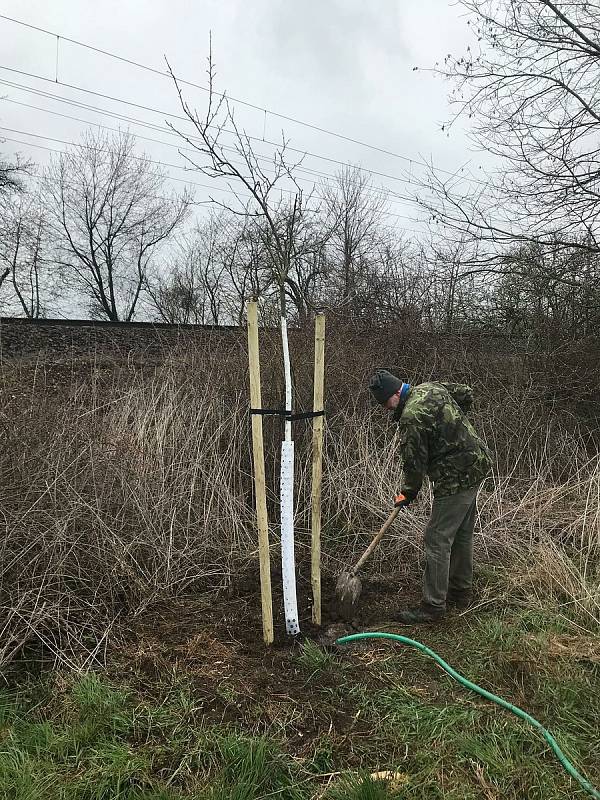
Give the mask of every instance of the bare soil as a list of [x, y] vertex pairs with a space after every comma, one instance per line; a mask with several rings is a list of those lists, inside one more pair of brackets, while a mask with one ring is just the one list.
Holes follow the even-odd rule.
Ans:
[[170, 675], [175, 681], [183, 680], [193, 696], [203, 724], [228, 722], [259, 731], [268, 729], [271, 723], [284, 723], [288, 742], [298, 754], [309, 750], [320, 735], [329, 734], [347, 751], [351, 748], [346, 736], [369, 736], [369, 727], [356, 717], [354, 708], [338, 700], [328, 702], [325, 690], [339, 684], [334, 670], [319, 673], [317, 692], [311, 684], [311, 676], [299, 659], [303, 644], [308, 639], [348, 657], [347, 669], [357, 681], [365, 680], [365, 668], [378, 648], [371, 645], [359, 654], [334, 647], [336, 637], [361, 630], [376, 629], [386, 622], [390, 625], [390, 613], [402, 603], [418, 600], [419, 586], [406, 587], [400, 598], [398, 575], [393, 575], [364, 580], [358, 617], [350, 625], [339, 617], [335, 601], [335, 576], [329, 576], [323, 583], [323, 625], [319, 629], [311, 623], [310, 583], [306, 576], [299, 574], [298, 587], [301, 634], [295, 638], [286, 635], [283, 621], [282, 598], [276, 588], [277, 578], [275, 574], [273, 607], [276, 623], [276, 637], [273, 646], [267, 648], [263, 641], [260, 613], [260, 591], [257, 571], [249, 570], [236, 579], [231, 591], [178, 598], [147, 609], [122, 632], [120, 644], [108, 658], [109, 668], [121, 681], [124, 676], [146, 696], [159, 693]]

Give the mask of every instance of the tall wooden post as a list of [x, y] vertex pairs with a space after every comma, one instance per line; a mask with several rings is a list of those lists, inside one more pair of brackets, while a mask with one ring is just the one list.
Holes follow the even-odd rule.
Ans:
[[[263, 634], [265, 643], [270, 645], [274, 641], [268, 524], [262, 418], [259, 414], [252, 414], [252, 432], [255, 496], [258, 534]], [[250, 301], [247, 308], [250, 393], [251, 408], [258, 409], [262, 408], [258, 330], [258, 310], [256, 301]]]
[[[312, 618], [314, 624], [321, 625], [321, 493], [322, 471], [323, 438], [324, 416], [316, 416], [313, 420], [312, 473], [311, 507], [312, 511], [311, 576], [312, 593], [313, 597]], [[325, 344], [325, 318], [324, 314], [317, 314], [315, 322], [315, 353], [313, 407], [313, 411], [322, 411], [324, 402], [324, 366]]]

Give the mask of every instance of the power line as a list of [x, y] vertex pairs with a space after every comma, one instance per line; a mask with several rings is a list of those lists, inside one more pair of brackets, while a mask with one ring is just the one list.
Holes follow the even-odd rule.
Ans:
[[[120, 129], [116, 128], [49, 109], [9, 98], [3, 97], [0, 101], [9, 103], [99, 128], [112, 132], [118, 133]], [[174, 149], [181, 153], [183, 152], [198, 153], [196, 149], [182, 147], [176, 143], [168, 142], [142, 135], [136, 132], [133, 136], [137, 139], [150, 142]], [[404, 198], [394, 193], [398, 199], [389, 199], [391, 189], [381, 186], [370, 186], [369, 190], [385, 197], [387, 202], [404, 206], [406, 200], [414, 205], [415, 201], [408, 197]], [[326, 180], [328, 186], [336, 185], [336, 176], [329, 173], [324, 173], [299, 166], [294, 169]], [[254, 153], [255, 157], [260, 160], [272, 163], [272, 159], [262, 154]], [[172, 136], [179, 136], [168, 128], [160, 128], [166, 133]], [[235, 153], [239, 152], [233, 147], [222, 146], [224, 150]], [[315, 184], [310, 179], [300, 177], [296, 179]], [[54, 99], [61, 99], [48, 93], [43, 94]], [[137, 121], [133, 124], [144, 125], [143, 121]], [[101, 108], [92, 113], [103, 113]], [[152, 126], [153, 129], [159, 126]], [[131, 118], [127, 121], [131, 122]]]
[[[3, 136], [1, 140], [16, 143], [57, 154], [64, 154], [66, 151], [10, 137]], [[213, 189], [238, 196], [236, 192], [229, 188], [193, 183], [176, 178], [169, 175], [167, 179], [173, 181], [181, 182], [190, 185], [202, 186], [212, 191]], [[407, 232], [422, 235], [424, 231], [403, 226], [401, 230], [394, 226], [383, 225], [382, 227], [397, 233]], [[211, 199], [204, 201], [190, 201], [195, 205], [209, 205], [215, 202]], [[29, 173], [40, 183], [43, 176], [36, 173]], [[173, 199], [158, 194], [155, 199], [168, 200]], [[247, 199], [251, 199], [251, 195], [247, 195]]]
[[[238, 98], [231, 97], [225, 94], [213, 91], [214, 95], [233, 102], [310, 129], [372, 150], [419, 166], [424, 166], [429, 169], [430, 165], [418, 160], [334, 131], [322, 127], [306, 121], [268, 109]], [[62, 40], [146, 71], [173, 80], [170, 73], [133, 60], [115, 53], [37, 26], [0, 14], [0, 18], [18, 25], [29, 28], [56, 38], [58, 48], [58, 41]], [[205, 92], [210, 92], [209, 88], [185, 79], [175, 78], [180, 84], [190, 86]], [[438, 168], [437, 172], [455, 176], [456, 172]], [[58, 74], [56, 74], [56, 82], [58, 82]], [[472, 180], [479, 182], [474, 177]]]
[[[26, 91], [59, 102], [96, 113], [101, 113], [116, 119], [135, 124], [173, 136], [179, 136], [179, 134], [170, 128], [152, 123], [145, 122], [137, 118], [111, 111], [79, 101], [66, 98], [26, 85], [4, 80], [0, 80], [0, 84]], [[373, 190], [388, 194], [395, 198], [414, 204], [415, 200], [411, 196], [401, 194], [388, 187], [369, 187]], [[365, 170], [358, 168], [361, 171], [365, 171], [370, 174], [393, 178], [393, 179], [407, 183], [411, 183], [410, 182], [397, 176], [386, 176], [385, 173], [376, 173], [370, 170]], [[140, 105], [130, 101], [113, 98], [107, 96], [107, 99], [126, 104], [136, 106]], [[345, 166], [351, 167], [354, 165], [320, 156], [315, 156]], [[163, 113], [168, 116], [170, 112], [165, 112], [145, 106], [140, 107], [158, 113]], [[188, 139], [202, 141], [201, 137], [189, 135]], [[184, 120], [189, 123], [188, 118], [177, 115], [170, 115]], [[328, 173], [321, 173], [314, 171], [316, 175], [326, 176]], [[90, 90], [81, 89], [81, 91], [96, 94]], [[395, 199], [389, 202], [396, 203]], [[400, 216], [392, 214], [388, 212], [392, 216]], [[307, 173], [312, 171], [306, 169]]]
[[[81, 87], [58, 80], [53, 80], [40, 75], [0, 64], [0, 69], [55, 85], [59, 85], [66, 88], [125, 105], [191, 124], [191, 120], [185, 115], [177, 114], [139, 103]], [[307, 156], [352, 169], [357, 169], [356, 165], [316, 153], [286, 145], [286, 150], [298, 154], [303, 157]], [[382, 172], [359, 166], [359, 170], [374, 176], [412, 185], [413, 181], [409, 178]], [[277, 148], [282, 146], [280, 142], [275, 142], [246, 134], [250, 141], [267, 144]], [[218, 130], [236, 137], [236, 131], [224, 128]], [[471, 182], [487, 186], [486, 182], [470, 177]], [[444, 170], [447, 174], [457, 177], [457, 172], [452, 173]], [[28, 90], [40, 92], [30, 87], [24, 87]], [[3, 81], [7, 85], [11, 84], [7, 81]], [[57, 95], [50, 95], [57, 99]]]
[[[21, 135], [29, 136], [34, 138], [80, 148], [85, 148], [86, 145], [57, 138], [25, 131], [21, 131], [1, 126], [0, 129]], [[170, 180], [180, 182], [190, 186], [195, 186], [211, 190], [216, 189], [233, 195], [239, 198], [239, 194], [234, 189], [207, 185], [192, 181], [188, 181], [174, 177], [170, 175], [166, 177]], [[60, 150], [10, 137], [3, 137], [4, 140], [35, 147], [59, 154], [66, 151]], [[185, 170], [185, 168], [145, 157], [131, 156], [135, 160], [145, 161], [153, 164], [165, 167], [172, 167]], [[389, 212], [382, 211], [383, 215], [399, 219], [404, 219], [415, 222], [414, 218]], [[296, 194], [293, 190], [285, 189], [281, 188], [276, 190], [288, 194]], [[412, 232], [419, 233], [423, 232], [412, 229]], [[247, 199], [252, 199], [250, 195], [247, 195]], [[317, 195], [318, 198], [322, 199], [321, 195]]]
[[[0, 131], [6, 131], [20, 135], [30, 136], [30, 137], [85, 149], [88, 145], [26, 131], [19, 130], [0, 125]], [[145, 156], [139, 156], [131, 155], [132, 159], [144, 162], [152, 163], [152, 164], [171, 169], [178, 169], [186, 172], [195, 171], [188, 168], [177, 164], [173, 164]], [[172, 178], [174, 180], [179, 180], [190, 185], [199, 186], [206, 188], [212, 188], [204, 184]], [[295, 194], [292, 190], [277, 189], [276, 191], [283, 191]]]
[[[3, 136], [1, 140], [16, 143], [57, 154], [62, 154], [66, 151], [10, 137]], [[404, 226], [400, 229], [394, 226], [383, 225], [382, 227], [397, 233], [407, 232], [422, 235], [424, 231], [406, 227]], [[202, 186], [205, 188], [235, 195], [237, 198], [237, 193], [233, 190], [229, 188], [199, 184], [191, 184], [191, 185]], [[195, 205], [209, 205], [213, 203], [213, 199], [205, 201], [190, 201]], [[29, 174], [40, 183], [44, 177], [36, 173]], [[166, 179], [189, 184], [189, 182], [175, 178], [169, 175]], [[154, 198], [164, 200], [171, 200], [173, 199], [157, 194]], [[247, 195], [247, 199], [251, 199], [251, 195]]]
[[[39, 134], [31, 132], [18, 130], [2, 126], [0, 126], [0, 130], [27, 136], [34, 138], [80, 148], [85, 149], [88, 145]], [[185, 171], [192, 171], [182, 166], [161, 161], [144, 156], [137, 156], [131, 155], [132, 159], [144, 162], [148, 162], [162, 167], [179, 169]], [[193, 186], [210, 189], [211, 190], [216, 187], [196, 182], [177, 178], [168, 175], [169, 179]], [[388, 216], [411, 221], [416, 221], [411, 217], [385, 212], [381, 212]], [[293, 190], [287, 189], [279, 188], [274, 190], [292, 195], [296, 194]], [[226, 191], [237, 196], [238, 194], [235, 190], [229, 189], [226, 190], [221, 188], [220, 191]], [[323, 199], [321, 195], [316, 195], [319, 199]], [[21, 140], [20, 143], [25, 144], [29, 144]], [[7, 137], [2, 137], [8, 140], [12, 140]], [[246, 196], [251, 200], [251, 195]], [[54, 151], [61, 153], [66, 151]]]
[[[38, 144], [11, 137], [2, 136], [2, 141], [6, 141], [40, 149], [57, 154], [65, 154], [65, 150], [59, 149]], [[215, 189], [219, 191], [235, 194], [233, 190], [217, 186], [212, 186], [184, 180], [168, 175], [167, 179], [173, 181], [182, 183], [189, 186], [195, 186], [211, 190]], [[39, 138], [51, 141], [61, 142], [63, 140], [53, 139], [41, 136]], [[66, 144], [73, 144], [76, 146], [82, 146], [75, 143], [63, 142]], [[35, 136], [35, 134], [30, 134], [24, 131], [24, 135]], [[41, 178], [41, 176], [34, 173], [34, 177]], [[204, 204], [212, 202], [210, 201], [202, 201]], [[169, 199], [163, 197], [160, 199]]]
[[[184, 122], [188, 124], [192, 124], [187, 116], [166, 111], [132, 101], [88, 89], [61, 81], [56, 81], [37, 74], [1, 65], [0, 69], [52, 84], [57, 85], [107, 100]], [[357, 168], [351, 163], [286, 145], [286, 150], [298, 154], [303, 157], [307, 156], [352, 169]], [[361, 167], [361, 171], [377, 177], [385, 178], [407, 184], [413, 184], [410, 179]], [[247, 135], [249, 140], [281, 148], [281, 143]], [[222, 127], [222, 132], [235, 136], [237, 132]], [[37, 91], [31, 87], [25, 87], [30, 91]], [[47, 94], [59, 100], [58, 96]], [[7, 81], [3, 81], [7, 85], [11, 84]], [[193, 139], [200, 137], [189, 136]]]

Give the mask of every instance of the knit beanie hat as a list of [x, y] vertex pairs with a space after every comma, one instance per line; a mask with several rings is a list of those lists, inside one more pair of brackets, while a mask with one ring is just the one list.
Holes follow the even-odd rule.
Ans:
[[369, 388], [375, 400], [380, 404], [384, 405], [390, 397], [391, 397], [402, 388], [403, 382], [388, 371], [383, 369], [378, 369], [371, 378], [369, 384]]

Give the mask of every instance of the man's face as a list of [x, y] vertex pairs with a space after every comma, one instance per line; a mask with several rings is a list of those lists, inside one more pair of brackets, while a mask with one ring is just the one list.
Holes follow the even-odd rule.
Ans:
[[397, 408], [400, 401], [400, 391], [398, 391], [388, 399], [384, 405], [385, 408], [391, 411], [395, 410]]

